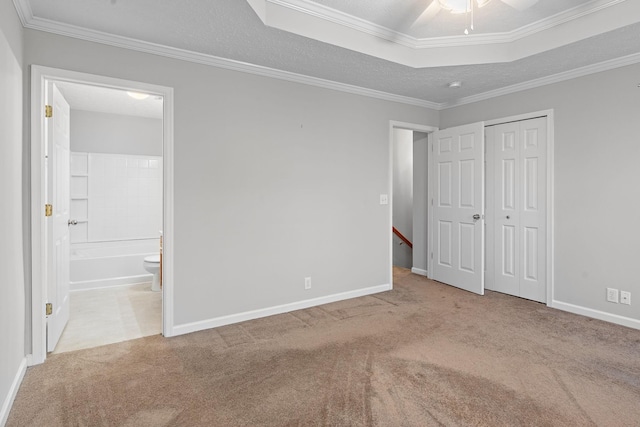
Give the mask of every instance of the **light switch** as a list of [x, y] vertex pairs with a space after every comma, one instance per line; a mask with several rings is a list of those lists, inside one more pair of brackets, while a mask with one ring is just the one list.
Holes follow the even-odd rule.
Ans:
[[380, 205], [388, 205], [388, 195], [386, 194], [381, 194], [380, 197]]

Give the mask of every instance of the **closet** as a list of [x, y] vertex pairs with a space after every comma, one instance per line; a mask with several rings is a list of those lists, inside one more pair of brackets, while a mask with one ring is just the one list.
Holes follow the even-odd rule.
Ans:
[[485, 198], [485, 288], [536, 301], [546, 302], [547, 212], [547, 117], [526, 120], [487, 126], [485, 130]]

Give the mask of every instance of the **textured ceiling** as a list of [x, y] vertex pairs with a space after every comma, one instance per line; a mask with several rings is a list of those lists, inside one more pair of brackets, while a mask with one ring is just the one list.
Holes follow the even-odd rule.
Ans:
[[[635, 24], [510, 63], [440, 67], [416, 69], [265, 26], [245, 0], [191, 0], [187, 2], [166, 0], [15, 0], [29, 3], [35, 19], [48, 20], [190, 51], [244, 62], [446, 105], [454, 103], [459, 99], [640, 52], [640, 24]], [[321, 0], [326, 6], [341, 7], [348, 13], [360, 10], [362, 15], [383, 23], [385, 19], [399, 19], [403, 13], [399, 10], [382, 17], [391, 3], [406, 3], [410, 6], [422, 2], [414, 0]], [[539, 9], [551, 13], [563, 5], [565, 9], [575, 6], [576, 0], [540, 0], [538, 5], [534, 6], [520, 18], [527, 22], [535, 19]], [[447, 89], [447, 83], [455, 80], [463, 81], [462, 89]], [[493, 6], [505, 8], [498, 0], [493, 0], [486, 8]]]

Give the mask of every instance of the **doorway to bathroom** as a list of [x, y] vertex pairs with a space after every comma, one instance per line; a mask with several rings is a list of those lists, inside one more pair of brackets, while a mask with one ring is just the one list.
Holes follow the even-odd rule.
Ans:
[[[58, 353], [93, 347], [161, 333], [162, 302], [160, 280], [152, 286], [154, 276], [159, 277], [162, 219], [162, 121], [163, 101], [162, 96], [69, 82], [50, 82], [58, 103], [69, 103], [69, 139], [70, 146], [69, 159], [69, 319], [57, 343], [48, 342], [48, 351]], [[144, 261], [155, 257], [157, 262]]]
[[[44, 222], [37, 213], [32, 213], [33, 286], [32, 290], [33, 346], [33, 363], [44, 361], [46, 354], [78, 350], [158, 334], [170, 335], [166, 309], [170, 305], [172, 260], [170, 246], [172, 202], [172, 160], [172, 138], [166, 112], [172, 111], [172, 90], [168, 88], [56, 70], [33, 67], [33, 82], [41, 84], [32, 101], [32, 107], [42, 100], [45, 113], [33, 135], [32, 148], [32, 179], [32, 206], [40, 196], [47, 208]], [[39, 299], [46, 308], [44, 320], [38, 311]], [[35, 170], [41, 156], [40, 173]], [[37, 286], [39, 277], [43, 286]]]

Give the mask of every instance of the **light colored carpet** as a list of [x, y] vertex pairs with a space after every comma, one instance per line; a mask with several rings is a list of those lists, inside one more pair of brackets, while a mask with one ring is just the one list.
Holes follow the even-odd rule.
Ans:
[[167, 339], [157, 336], [51, 356], [43, 365], [29, 368], [6, 425], [12, 426], [470, 426], [640, 426], [640, 331], [550, 309], [540, 304], [492, 292], [481, 297], [396, 269], [394, 291]]

